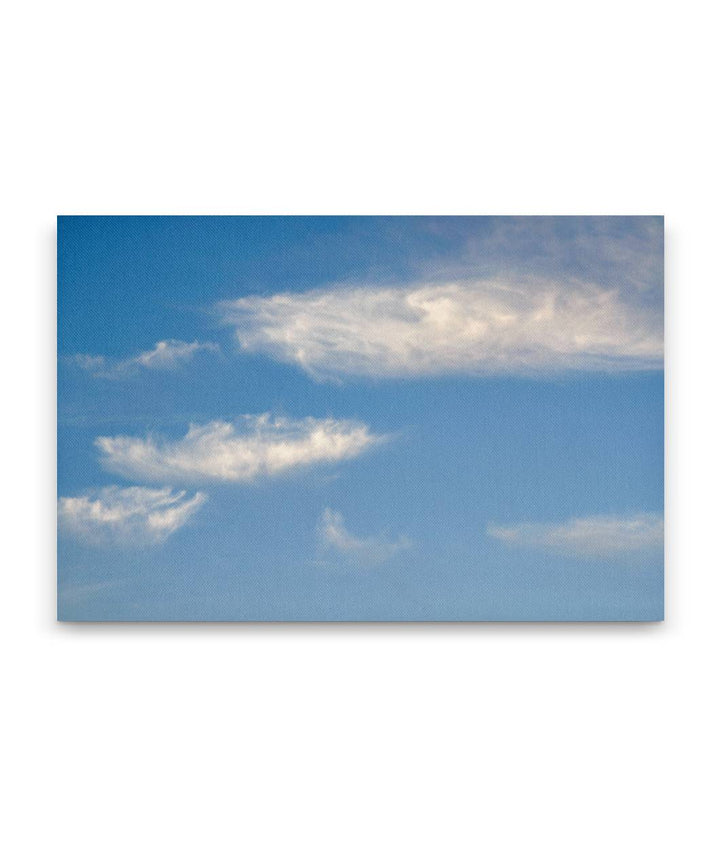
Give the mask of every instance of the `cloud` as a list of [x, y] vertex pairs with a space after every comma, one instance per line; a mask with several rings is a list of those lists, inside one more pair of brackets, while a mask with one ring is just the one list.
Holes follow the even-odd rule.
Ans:
[[368, 564], [378, 564], [386, 561], [400, 550], [405, 549], [411, 546], [410, 541], [403, 537], [396, 541], [390, 541], [375, 537], [368, 537], [362, 538], [351, 534], [345, 526], [344, 519], [340, 512], [326, 508], [321, 515], [318, 525], [318, 531], [322, 547], [326, 550]]
[[143, 438], [126, 436], [98, 437], [94, 443], [101, 452], [103, 465], [109, 470], [127, 477], [159, 482], [171, 481], [189, 483], [209, 481], [230, 482], [250, 482], [262, 476], [275, 476], [315, 464], [326, 464], [354, 458], [387, 439], [373, 434], [365, 424], [349, 420], [272, 418], [269, 414], [243, 416], [237, 423], [214, 421], [204, 425], [191, 425], [183, 439], [171, 440], [150, 436]]
[[102, 544], [122, 544], [136, 546], [162, 543], [174, 532], [187, 523], [190, 518], [207, 500], [206, 495], [199, 492], [186, 500], [186, 491], [174, 491], [170, 488], [154, 489], [143, 487], [121, 488], [117, 486], [110, 486], [74, 497], [61, 497], [58, 501], [58, 524], [60, 528], [82, 540]]
[[244, 351], [264, 353], [282, 362], [295, 363], [318, 380], [348, 376], [385, 377], [421, 377], [450, 374], [521, 375], [571, 370], [614, 371], [662, 368], [663, 338], [661, 313], [636, 296], [634, 291], [603, 287], [574, 280], [553, 280], [498, 278], [428, 284], [418, 283], [396, 287], [349, 287], [320, 289], [300, 294], [284, 293], [268, 297], [251, 296], [218, 304], [222, 321], [234, 327], [238, 343]]
[[136, 356], [125, 360], [109, 360], [105, 357], [79, 354], [72, 358], [74, 363], [94, 376], [109, 379], [119, 379], [137, 373], [139, 369], [160, 370], [171, 370], [191, 360], [198, 352], [219, 350], [218, 345], [213, 343], [185, 342], [171, 339], [157, 342], [151, 350], [143, 352]]
[[658, 550], [663, 548], [664, 528], [663, 516], [655, 513], [640, 513], [630, 516], [593, 516], [572, 519], [559, 524], [541, 523], [525, 523], [513, 526], [488, 526], [487, 534], [508, 544], [524, 548], [535, 548], [581, 558], [599, 558], [617, 556], [625, 553]]
[[91, 583], [66, 583], [58, 585], [57, 593], [59, 598], [66, 601], [84, 600], [92, 597], [105, 591], [109, 591], [125, 584], [126, 580], [122, 579], [118, 580], [111, 580], [99, 581]]
[[465, 278], [469, 276], [528, 275], [562, 281], [579, 278], [607, 286], [642, 293], [658, 306], [662, 301], [664, 253], [664, 226], [662, 217], [564, 216], [496, 217], [426, 218], [418, 223], [440, 244], [430, 258], [417, 247], [413, 248], [418, 270], [447, 278]]

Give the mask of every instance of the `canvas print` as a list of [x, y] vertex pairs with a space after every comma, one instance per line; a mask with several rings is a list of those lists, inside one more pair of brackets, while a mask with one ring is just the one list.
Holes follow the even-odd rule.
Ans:
[[58, 218], [58, 617], [70, 621], [658, 621], [663, 615], [663, 219], [655, 217], [65, 217]]

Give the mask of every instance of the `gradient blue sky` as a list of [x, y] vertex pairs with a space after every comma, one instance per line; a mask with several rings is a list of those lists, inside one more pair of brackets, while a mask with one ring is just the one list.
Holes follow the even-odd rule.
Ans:
[[[62, 505], [58, 550], [58, 617], [70, 620], [655, 620], [663, 616], [663, 373], [656, 340], [662, 337], [663, 224], [661, 218], [60, 217], [58, 223], [58, 497], [94, 503], [103, 487], [187, 490], [184, 502], [200, 491], [207, 499], [163, 540], [147, 544], [140, 517], [129, 527], [77, 520], [76, 505]], [[545, 288], [555, 294], [610, 295], [621, 309], [599, 320], [608, 352], [557, 359], [552, 329], [529, 348], [522, 332], [503, 335], [505, 368], [482, 354], [479, 341], [448, 361], [422, 334], [412, 347], [384, 352], [384, 327], [368, 357], [344, 346], [355, 335], [373, 337], [372, 322], [331, 336], [333, 324], [355, 324], [373, 293], [394, 306], [392, 294], [458, 284], [459, 308], [477, 283], [510, 283], [526, 301]], [[384, 441], [346, 458], [225, 482], [123, 469], [102, 461], [96, 438], [126, 436], [160, 444], [183, 438], [189, 427], [263, 412], [295, 422], [308, 417], [359, 422]], [[162, 366], [153, 357], [137, 360], [163, 341], [210, 344]], [[562, 337], [587, 314], [582, 304], [550, 321]], [[280, 344], [284, 335], [311, 336], [316, 324], [323, 327], [302, 351]], [[387, 331], [402, 334], [415, 318], [401, 306]], [[267, 299], [282, 292], [290, 296], [279, 317], [262, 315], [277, 310]], [[229, 303], [254, 295], [266, 300], [242, 304], [241, 322]], [[313, 290], [318, 298], [311, 306], [293, 298]], [[269, 342], [268, 323], [281, 335]]]

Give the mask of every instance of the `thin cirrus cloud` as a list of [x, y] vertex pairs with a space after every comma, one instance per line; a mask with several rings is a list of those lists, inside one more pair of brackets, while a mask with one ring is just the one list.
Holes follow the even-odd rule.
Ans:
[[318, 532], [323, 549], [345, 558], [349, 558], [364, 564], [373, 565], [385, 562], [399, 551], [410, 547], [411, 543], [407, 538], [402, 537], [395, 541], [373, 536], [361, 537], [350, 533], [346, 527], [343, 516], [340, 512], [326, 508], [321, 515], [318, 525]]
[[303, 293], [283, 293], [268, 297], [250, 296], [217, 305], [222, 322], [233, 326], [238, 343], [245, 352], [264, 353], [280, 361], [297, 365], [318, 380], [350, 377], [425, 377], [449, 374], [522, 375], [570, 370], [609, 371], [657, 369], [662, 367], [663, 341], [661, 312], [639, 299], [633, 289], [608, 288], [572, 280], [561, 282], [522, 278], [515, 280], [490, 279], [429, 284], [419, 283], [395, 287], [351, 287], [319, 289]]
[[488, 535], [509, 545], [523, 548], [538, 549], [579, 558], [606, 558], [625, 554], [661, 550], [663, 546], [664, 534], [663, 516], [655, 513], [640, 513], [628, 516], [601, 515], [576, 518], [560, 523], [526, 523], [510, 526], [500, 526], [492, 525], [487, 528]]
[[207, 496], [199, 491], [189, 498], [184, 490], [174, 491], [170, 488], [153, 489], [145, 487], [126, 487], [110, 486], [73, 497], [61, 497], [58, 501], [58, 523], [60, 528], [79, 539], [98, 544], [112, 544], [141, 546], [163, 543], [172, 534], [186, 524], [192, 516], [207, 501]]
[[79, 354], [72, 358], [74, 363], [96, 377], [108, 379], [119, 379], [130, 376], [143, 369], [169, 371], [189, 362], [200, 352], [216, 352], [220, 350], [216, 343], [187, 342], [170, 339], [157, 342], [153, 348], [138, 355], [124, 360], [110, 360], [103, 356]]
[[273, 418], [268, 414], [245, 416], [235, 422], [214, 421], [203, 425], [191, 425], [183, 438], [175, 440], [151, 436], [141, 437], [121, 436], [96, 438], [95, 444], [101, 453], [101, 462], [106, 469], [129, 478], [138, 478], [153, 482], [197, 483], [205, 481], [247, 483], [261, 477], [277, 476], [314, 465], [334, 463], [354, 458], [383, 442], [386, 437], [373, 434], [365, 423], [347, 420], [305, 418], [301, 419]]

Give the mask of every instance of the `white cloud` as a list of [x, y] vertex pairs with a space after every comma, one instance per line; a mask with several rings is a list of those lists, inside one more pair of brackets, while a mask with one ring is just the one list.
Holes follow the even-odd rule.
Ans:
[[342, 513], [326, 508], [321, 515], [318, 525], [318, 530], [322, 548], [367, 564], [378, 564], [387, 560], [400, 550], [405, 549], [411, 546], [410, 540], [402, 537], [395, 542], [376, 537], [359, 537], [351, 534], [345, 526], [344, 519]]
[[541, 523], [526, 523], [513, 526], [488, 526], [487, 533], [492, 537], [503, 541], [507, 544], [527, 548], [537, 548], [572, 556], [588, 558], [617, 556], [626, 553], [662, 549], [664, 533], [663, 516], [655, 513], [641, 513], [630, 516], [593, 516], [572, 519], [559, 524]]
[[245, 351], [266, 353], [279, 360], [296, 364], [318, 379], [348, 376], [394, 377], [433, 376], [452, 373], [525, 374], [575, 369], [611, 371], [662, 367], [663, 341], [661, 314], [636, 298], [632, 289], [606, 288], [574, 281], [488, 279], [430, 284], [417, 283], [400, 287], [353, 287], [321, 289], [299, 294], [284, 293], [268, 297], [246, 297], [218, 305], [223, 321], [235, 327], [238, 342]]
[[79, 366], [95, 376], [110, 379], [119, 379], [136, 373], [139, 369], [162, 370], [171, 370], [191, 360], [200, 351], [219, 351], [218, 345], [213, 343], [185, 342], [171, 339], [157, 342], [151, 350], [143, 352], [136, 356], [125, 360], [109, 360], [105, 357], [80, 354], [73, 357], [73, 361]]
[[74, 497], [61, 497], [58, 501], [58, 524], [65, 531], [91, 543], [125, 544], [136, 546], [162, 543], [174, 532], [187, 523], [188, 519], [206, 502], [206, 495], [199, 492], [186, 500], [186, 491], [174, 491], [170, 488], [154, 489], [143, 487], [120, 488], [115, 485]]
[[198, 351], [218, 351], [218, 346], [213, 343], [184, 342], [177, 340], [165, 340], [156, 343], [153, 349], [140, 354], [135, 360], [141, 366], [154, 369], [168, 369], [173, 368], [179, 363], [189, 361]]
[[274, 476], [314, 464], [331, 463], [354, 458], [383, 441], [384, 437], [373, 435], [365, 424], [348, 420], [271, 418], [269, 414], [244, 416], [236, 423], [216, 421], [203, 425], [191, 425], [186, 435], [176, 441], [150, 436], [143, 438], [125, 436], [98, 437], [95, 442], [102, 454], [102, 463], [109, 470], [130, 478], [142, 478], [150, 481], [192, 483], [208, 481], [233, 482], [250, 482], [261, 476]]

